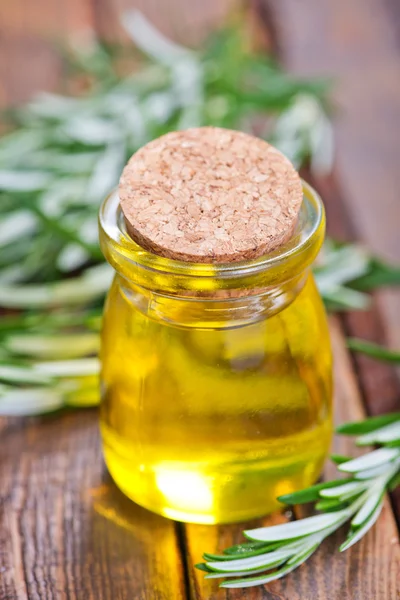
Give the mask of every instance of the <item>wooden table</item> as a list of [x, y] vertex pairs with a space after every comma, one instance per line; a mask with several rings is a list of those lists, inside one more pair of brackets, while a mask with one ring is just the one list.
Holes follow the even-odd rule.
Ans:
[[[400, 598], [400, 555], [396, 522], [400, 515], [400, 496], [387, 500], [380, 521], [361, 542], [342, 555], [335, 551], [344, 535], [339, 531], [307, 563], [283, 580], [253, 590], [219, 591], [215, 583], [208, 583], [193, 568], [204, 550], [215, 551], [240, 540], [243, 525], [214, 527], [177, 524], [147, 512], [126, 499], [112, 483], [102, 463], [96, 412], [82, 411], [42, 419], [0, 420], [2, 447], [0, 462], [0, 600], [221, 600], [225, 599], [312, 600], [379, 600]], [[400, 5], [394, 1], [366, 0], [273, 0], [251, 4], [287, 67], [300, 72], [331, 73], [338, 77], [337, 100], [343, 113], [337, 121], [338, 157], [334, 175], [313, 182], [321, 192], [327, 205], [330, 233], [341, 238], [359, 238], [387, 256], [400, 260], [399, 212], [400, 104]], [[57, 88], [61, 79], [60, 65], [51, 50], [51, 38], [62, 33], [68, 34], [90, 28], [113, 39], [121, 36], [116, 15], [126, 6], [138, 5], [165, 31], [188, 42], [200, 40], [211, 24], [222, 21], [231, 1], [137, 0], [69, 0], [15, 0], [0, 4], [0, 104], [25, 100], [35, 88]], [[395, 370], [364, 357], [351, 357], [345, 347], [344, 337], [347, 333], [400, 347], [399, 293], [380, 293], [372, 310], [330, 319], [335, 361], [335, 395], [336, 417], [339, 422], [399, 408], [400, 386]], [[335, 452], [354, 452], [351, 443], [342, 438], [335, 440]], [[245, 526], [278, 522], [289, 515], [275, 515]], [[330, 477], [334, 470], [328, 466], [325, 474]], [[300, 517], [302, 509], [296, 509], [294, 517]]]

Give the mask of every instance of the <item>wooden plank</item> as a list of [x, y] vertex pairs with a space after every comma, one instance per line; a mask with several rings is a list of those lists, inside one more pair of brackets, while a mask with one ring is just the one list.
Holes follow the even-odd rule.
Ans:
[[212, 553], [218, 553], [226, 547], [245, 541], [241, 532], [246, 528], [253, 528], [278, 524], [287, 520], [284, 514], [277, 513], [268, 517], [243, 524], [211, 526], [189, 524], [183, 525], [185, 543], [187, 554], [187, 567], [189, 572], [191, 595], [191, 600], [221, 600], [226, 599], [235, 600], [244, 597], [248, 600], [271, 600], [276, 597], [271, 595], [268, 590], [261, 587], [248, 589], [244, 591], [238, 590], [219, 590], [217, 580], [206, 580], [203, 573], [194, 568], [193, 565], [201, 561], [202, 553], [206, 551]]
[[2, 445], [0, 467], [0, 600], [128, 600], [135, 599], [157, 600], [186, 599], [186, 594], [178, 538], [174, 523], [142, 509], [124, 497], [110, 480], [102, 464], [96, 411], [79, 412], [40, 419], [0, 421]]
[[[192, 600], [230, 600], [249, 599], [278, 600], [331, 600], [336, 597], [345, 600], [392, 600], [400, 596], [400, 551], [396, 526], [389, 502], [386, 501], [380, 520], [364, 539], [347, 552], [340, 554], [337, 550], [344, 537], [344, 529], [325, 542], [315, 555], [304, 565], [284, 579], [261, 587], [242, 590], [218, 590], [216, 580], [205, 580], [202, 573], [190, 567], [196, 562], [200, 562], [202, 551], [219, 552], [225, 547], [242, 540], [241, 531], [250, 526], [260, 526], [256, 523], [217, 527], [186, 525], [185, 530], [191, 586]], [[331, 331], [335, 362], [335, 419], [337, 423], [363, 418], [365, 413], [349, 355], [345, 348], [343, 333], [338, 318], [331, 319]], [[336, 436], [333, 447], [335, 452], [356, 454], [354, 444], [348, 438]], [[260, 522], [268, 524], [284, 518], [282, 515], [275, 515]], [[328, 465], [324, 474], [330, 478], [335, 475], [335, 467]], [[298, 510], [297, 514], [301, 517], [302, 511]]]
[[[400, 57], [400, 11], [398, 2], [374, 0], [328, 0], [324, 2], [288, 0], [277, 2], [265, 0], [270, 5], [279, 29], [283, 62], [294, 72], [309, 75], [331, 75], [335, 81], [334, 92], [337, 107], [335, 123], [337, 146], [337, 176], [346, 200], [346, 212], [356, 226], [358, 236], [376, 252], [393, 261], [400, 262], [400, 237], [398, 233], [399, 212], [398, 193], [400, 186], [400, 171], [397, 166], [400, 153], [400, 138], [398, 134], [400, 119], [400, 79], [398, 69]], [[382, 306], [387, 342], [394, 347], [400, 347], [400, 322], [398, 318], [400, 302], [400, 291], [380, 292], [379, 301]]]
[[42, 90], [56, 90], [62, 77], [62, 62], [55, 48], [57, 42], [64, 41], [73, 34], [78, 37], [87, 37], [93, 34], [94, 21], [91, 0], [71, 0], [67, 2], [60, 0], [13, 0], [13, 2], [0, 2], [0, 107], [29, 100], [33, 93]]
[[120, 25], [120, 18], [123, 12], [135, 8], [141, 11], [160, 31], [178, 41], [191, 47], [197, 46], [209, 33], [212, 28], [222, 25], [230, 11], [238, 4], [235, 0], [205, 0], [201, 2], [182, 0], [171, 0], [167, 2], [160, 0], [96, 0], [96, 23], [97, 31], [108, 40], [117, 41], [127, 41], [128, 37]]
[[[319, 178], [314, 184], [321, 194], [327, 207], [329, 233], [340, 239], [360, 239], [378, 253], [400, 262], [400, 237], [398, 233], [399, 207], [397, 199], [400, 177], [396, 158], [400, 152], [400, 142], [396, 126], [400, 121], [400, 80], [398, 73], [400, 26], [398, 4], [376, 0], [349, 0], [343, 3], [332, 0], [318, 4], [310, 0], [300, 3], [293, 0], [286, 0], [276, 3], [265, 0], [270, 8], [278, 28], [281, 42], [281, 58], [290, 69], [306, 75], [332, 74], [336, 80], [335, 95], [340, 111], [335, 120], [335, 129], [337, 140], [337, 162], [334, 177]], [[388, 290], [374, 293], [375, 304], [369, 311], [349, 313], [343, 317], [346, 334], [394, 347], [400, 347], [400, 290]], [[355, 354], [354, 361], [367, 410], [371, 415], [400, 409], [400, 381], [394, 368], [364, 356]], [[397, 517], [400, 524], [400, 492], [392, 495]]]
[[[368, 414], [373, 415], [399, 410], [400, 404], [400, 384], [397, 372], [393, 366], [373, 359], [355, 352], [352, 357], [364, 403]], [[328, 233], [336, 238], [347, 241], [356, 238], [357, 227], [346, 214], [346, 203], [338, 184], [335, 175], [320, 177], [314, 181], [308, 172], [306, 179], [312, 182], [323, 198], [327, 209]], [[376, 291], [373, 295], [373, 302], [369, 310], [349, 312], [342, 315], [341, 320], [347, 335], [356, 337], [387, 346], [387, 336], [382, 314], [387, 306], [382, 307], [379, 302], [381, 293]], [[400, 526], [400, 490], [396, 489], [391, 495], [395, 516]], [[399, 323], [398, 313], [389, 316], [386, 321], [392, 323]]]
[[[356, 369], [360, 379], [360, 385], [365, 405], [369, 414], [373, 415], [398, 410], [400, 406], [400, 384], [393, 366], [380, 362], [356, 353], [353, 358]], [[337, 182], [335, 175], [313, 179], [306, 173], [306, 179], [312, 182], [321, 194], [327, 209], [328, 233], [337, 239], [348, 241], [356, 237], [356, 226], [347, 218], [345, 200]], [[346, 334], [378, 343], [386, 344], [385, 330], [380, 310], [376, 300], [378, 294], [374, 294], [374, 302], [369, 310], [352, 312], [346, 314], [342, 317]]]
[[281, 40], [282, 58], [289, 68], [299, 73], [310, 75], [330, 75], [334, 77], [334, 94], [339, 104], [336, 122], [338, 169], [348, 203], [349, 211], [359, 227], [359, 232], [376, 250], [385, 252], [394, 259], [400, 259], [400, 242], [396, 226], [398, 215], [397, 191], [400, 181], [397, 160], [400, 149], [400, 142], [396, 127], [400, 121], [400, 79], [398, 75], [398, 63], [400, 52], [398, 41], [399, 20], [393, 18], [388, 8], [391, 3], [378, 0], [327, 0], [318, 4], [313, 0], [283, 0], [278, 3], [271, 2], [278, 23]]

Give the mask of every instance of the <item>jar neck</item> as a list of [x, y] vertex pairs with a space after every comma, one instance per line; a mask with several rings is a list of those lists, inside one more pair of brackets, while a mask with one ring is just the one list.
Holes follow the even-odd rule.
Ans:
[[217, 323], [223, 323], [227, 326], [237, 326], [251, 320], [255, 321], [277, 312], [292, 302], [304, 286], [310, 266], [322, 245], [325, 228], [325, 216], [321, 200], [311, 187], [303, 183], [304, 198], [296, 230], [288, 243], [275, 252], [255, 260], [225, 264], [201, 264], [172, 260], [154, 254], [145, 250], [133, 241], [126, 232], [117, 194], [113, 193], [103, 203], [99, 216], [101, 248], [104, 254], [119, 276], [117, 280], [126, 299], [151, 317], [175, 323], [180, 326], [215, 327]]
[[177, 327], [210, 329], [235, 328], [250, 324], [272, 316], [291, 304], [303, 288], [307, 280], [309, 272], [308, 270], [291, 280], [270, 288], [258, 291], [246, 296], [220, 298], [216, 299], [201, 297], [191, 297], [173, 296], [145, 289], [117, 275], [116, 282], [124, 299], [142, 313], [153, 320], [166, 322]]

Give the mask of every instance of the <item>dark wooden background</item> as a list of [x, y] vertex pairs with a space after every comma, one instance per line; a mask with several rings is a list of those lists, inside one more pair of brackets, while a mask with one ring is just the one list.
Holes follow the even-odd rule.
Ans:
[[[387, 502], [380, 521], [362, 542], [344, 554], [334, 553], [343, 533], [328, 541], [307, 564], [285, 579], [255, 590], [218, 591], [215, 584], [209, 585], [191, 567], [204, 550], [218, 550], [240, 538], [242, 526], [208, 527], [177, 524], [146, 512], [123, 497], [111, 482], [102, 465], [95, 411], [85, 411], [47, 419], [0, 420], [0, 600], [164, 600], [189, 598], [193, 600], [253, 599], [284, 600], [359, 600], [400, 598], [400, 557], [396, 521], [400, 514], [399, 494]], [[388, 259], [400, 261], [400, 3], [396, 0], [254, 0], [246, 3], [285, 65], [296, 73], [331, 75], [335, 80], [337, 159], [333, 175], [313, 182], [323, 195], [327, 208], [330, 234], [343, 239], [358, 239]], [[236, 2], [227, 0], [0, 0], [0, 106], [23, 102], [40, 89], [57, 90], [63, 79], [61, 64], [54, 50], [54, 41], [101, 35], [111, 40], [125, 40], [117, 18], [124, 9], [137, 6], [164, 32], [187, 45], [198, 45], [210, 29], [222, 23]], [[341, 421], [400, 408], [400, 382], [394, 369], [365, 358], [352, 358], [345, 349], [344, 334], [348, 333], [400, 348], [400, 294], [394, 290], [377, 293], [374, 309], [332, 319], [331, 327], [335, 358], [337, 421]], [[349, 443], [339, 438], [335, 443], [335, 451], [350, 452]], [[287, 517], [277, 514], [261, 522], [276, 522]]]

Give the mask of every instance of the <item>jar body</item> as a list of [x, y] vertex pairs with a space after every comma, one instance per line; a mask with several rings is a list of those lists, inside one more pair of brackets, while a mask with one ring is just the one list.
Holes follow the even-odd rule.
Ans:
[[[263, 515], [279, 507], [276, 497], [313, 484], [319, 475], [330, 445], [332, 432], [331, 409], [331, 351], [325, 311], [311, 274], [305, 274], [301, 289], [292, 302], [269, 316], [232, 327], [228, 320], [209, 327], [185, 326], [185, 303], [179, 306], [179, 323], [157, 316], [151, 291], [147, 296], [129, 285], [124, 278], [116, 275], [106, 303], [102, 340], [102, 390], [101, 423], [105, 459], [111, 475], [124, 493], [142, 506], [173, 519], [201, 523], [216, 523], [240, 521]], [[175, 299], [167, 296], [162, 303], [173, 312]], [[190, 313], [190, 300], [186, 300], [187, 309]]]

